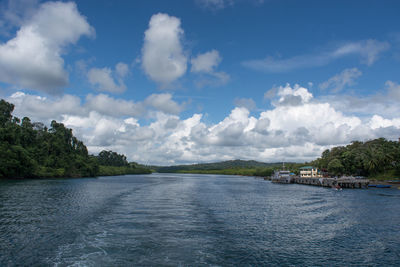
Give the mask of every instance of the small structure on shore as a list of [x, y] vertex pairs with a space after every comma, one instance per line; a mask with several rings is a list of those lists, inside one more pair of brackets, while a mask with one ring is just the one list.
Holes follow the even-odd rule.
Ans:
[[300, 168], [300, 177], [303, 178], [319, 178], [323, 177], [321, 172], [318, 168], [311, 166], [305, 166]]
[[281, 170], [276, 170], [273, 176], [270, 177], [271, 182], [276, 183], [290, 184], [292, 183], [318, 186], [334, 188], [350, 188], [354, 189], [359, 188], [368, 188], [369, 183], [370, 183], [368, 179], [358, 179], [357, 177], [349, 176], [343, 176], [339, 178], [336, 177], [334, 178], [323, 177], [322, 172], [318, 168], [311, 166], [300, 167], [300, 176], [296, 176], [288, 170], [286, 170], [284, 164], [283, 165]]

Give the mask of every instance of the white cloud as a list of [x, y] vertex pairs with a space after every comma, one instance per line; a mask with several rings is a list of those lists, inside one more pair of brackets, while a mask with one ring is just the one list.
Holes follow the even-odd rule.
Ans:
[[387, 81], [385, 84], [387, 89], [388, 95], [390, 98], [395, 100], [400, 101], [400, 86], [399, 84], [392, 81]]
[[187, 67], [187, 58], [183, 51], [181, 40], [184, 32], [181, 27], [181, 23], [178, 18], [165, 14], [159, 13], [152, 16], [149, 23], [149, 27], [145, 33], [144, 44], [142, 50], [142, 67], [149, 78], [160, 84], [164, 87], [168, 85], [185, 74]]
[[346, 44], [341, 46], [334, 51], [332, 55], [334, 57], [340, 57], [353, 54], [359, 54], [361, 57], [361, 62], [369, 66], [373, 64], [379, 57], [381, 53], [389, 49], [390, 45], [386, 42], [382, 42], [372, 39], [368, 40]]
[[216, 86], [225, 84], [229, 81], [230, 77], [227, 73], [223, 72], [219, 72], [214, 69], [219, 65], [222, 60], [222, 58], [217, 50], [212, 50], [202, 54], [198, 54], [197, 57], [191, 59], [191, 65], [192, 63], [191, 72], [194, 73], [199, 73], [207, 76], [208, 77], [203, 77], [195, 82], [198, 87], [202, 87], [208, 85], [214, 85]]
[[143, 115], [146, 111], [145, 106], [141, 103], [136, 103], [132, 101], [128, 101], [126, 100], [113, 98], [109, 96], [104, 94], [100, 94], [96, 95], [89, 94], [86, 98], [86, 102], [85, 106], [90, 110], [95, 111], [101, 114], [111, 116], [113, 117], [128, 116], [138, 117]]
[[192, 58], [191, 61], [192, 66], [191, 71], [192, 72], [204, 72], [209, 73], [214, 71], [214, 68], [218, 66], [222, 59], [219, 54], [220, 53], [216, 50], [212, 50], [203, 54], [199, 54], [196, 58]]
[[36, 11], [38, 6], [39, 0], [9, 0], [7, 1], [3, 1], [0, 5], [0, 30], [1, 34], [8, 36], [9, 34], [9, 30], [16, 26], [19, 27], [24, 23], [24, 21], [31, 17]]
[[116, 72], [116, 73], [119, 77], [124, 78], [129, 72], [129, 66], [127, 64], [120, 62], [118, 63], [117, 64], [115, 68]]
[[369, 122], [369, 126], [373, 129], [384, 128], [394, 126], [397, 128], [400, 128], [400, 118], [392, 119], [386, 119], [378, 115], [374, 115], [370, 120]]
[[153, 94], [148, 97], [142, 102], [136, 102], [112, 97], [105, 94], [99, 94], [95, 95], [91, 94], [87, 95], [84, 104], [79, 97], [70, 95], [64, 95], [61, 97], [44, 97], [36, 95], [32, 95], [21, 92], [16, 92], [6, 99], [12, 103], [16, 106], [14, 114], [19, 117], [29, 116], [35, 120], [39, 120], [47, 123], [53, 119], [57, 120], [61, 120], [64, 115], [77, 115], [87, 114], [93, 111], [102, 116], [106, 116], [116, 118], [122, 118], [131, 117], [138, 118], [151, 117], [158, 112], [177, 115], [185, 108], [186, 104], [174, 102], [172, 94]]
[[342, 110], [349, 114], [356, 114], [357, 116], [366, 117], [373, 115], [379, 115], [388, 118], [395, 118], [400, 112], [400, 105], [398, 104], [400, 100], [400, 87], [398, 83], [391, 81], [387, 81], [385, 84], [385, 88], [381, 90], [378, 90], [376, 94], [364, 96], [344, 95], [331, 95], [323, 96], [318, 99], [319, 102], [329, 102], [334, 108], [338, 110]]
[[68, 83], [68, 74], [64, 67], [64, 61], [62, 57], [63, 50], [67, 45], [76, 43], [82, 35], [92, 36], [94, 31], [83, 16], [78, 11], [75, 3], [71, 2], [66, 3], [60, 2], [48, 2], [41, 5], [35, 14], [21, 26], [15, 37], [6, 43], [0, 44], [0, 81], [20, 87], [32, 89], [52, 94], [57, 92]]
[[264, 94], [264, 98], [273, 97], [271, 94], [276, 91], [276, 95], [279, 99], [273, 103], [276, 106], [297, 106], [302, 105], [310, 101], [313, 97], [313, 96], [306, 88], [302, 87], [297, 84], [292, 88], [289, 83], [285, 85], [287, 86], [282, 86], [275, 88], [273, 88]]
[[122, 117], [129, 116], [137, 118], [151, 116], [155, 112], [161, 112], [167, 114], [179, 114], [185, 107], [185, 103], [180, 104], [174, 101], [171, 94], [166, 93], [162, 94], [153, 94], [149, 96], [142, 102], [136, 102], [128, 100], [114, 98], [104, 94], [93, 95], [89, 94], [86, 98], [85, 108], [86, 108], [90, 111], [95, 111], [100, 114], [112, 117]]
[[[85, 104], [79, 98], [70, 96], [52, 99], [16, 93], [7, 100], [15, 104], [18, 116], [25, 111], [24, 116], [37, 117], [56, 116], [55, 118], [73, 129], [75, 134], [86, 143], [91, 153], [97, 153], [104, 149], [114, 150], [127, 155], [129, 159], [143, 163], [160, 164], [165, 165], [182, 163], [205, 162], [233, 159], [254, 159], [267, 162], [286, 161], [308, 161], [320, 156], [324, 150], [333, 146], [344, 145], [356, 140], [365, 140], [381, 137], [397, 140], [400, 127], [400, 117], [396, 113], [391, 117], [371, 113], [360, 116], [343, 113], [347, 110], [338, 109], [332, 102], [314, 98], [308, 89], [299, 85], [292, 86], [288, 85], [276, 87], [272, 108], [262, 111], [256, 116], [252, 116], [246, 107], [236, 107], [221, 121], [209, 124], [203, 123], [203, 114], [195, 114], [183, 119], [178, 114], [183, 104], [174, 103], [170, 94], [151, 95], [142, 102], [136, 102], [113, 98], [102, 94], [87, 96]], [[152, 117], [147, 117], [146, 124], [140, 121], [141, 116], [145, 116], [151, 112]], [[295, 103], [289, 103], [293, 96], [297, 99]], [[392, 105], [399, 105], [394, 102], [386, 102]]]
[[235, 98], [234, 101], [235, 106], [240, 107], [244, 107], [249, 110], [253, 110], [256, 109], [256, 104], [254, 100], [250, 98]]
[[212, 10], [216, 10], [223, 9], [230, 6], [234, 5], [235, 0], [196, 0], [197, 4], [204, 8], [207, 8]]
[[121, 62], [116, 65], [114, 72], [109, 68], [92, 68], [88, 71], [87, 76], [90, 83], [96, 88], [101, 91], [116, 93], [121, 93], [126, 90], [126, 86], [123, 79], [128, 73], [129, 69], [127, 64]]
[[230, 75], [224, 72], [213, 72], [211, 73], [204, 74], [197, 78], [194, 82], [196, 86], [196, 87], [200, 88], [208, 86], [212, 86], [214, 87], [224, 85], [229, 82], [230, 78]]
[[316, 67], [326, 65], [335, 60], [348, 56], [355, 55], [360, 57], [360, 62], [369, 66], [378, 60], [380, 55], [384, 52], [389, 49], [390, 46], [388, 42], [383, 42], [371, 39], [356, 42], [347, 43], [336, 48], [327, 51], [314, 54], [300, 55], [284, 59], [269, 57], [260, 60], [260, 59], [244, 61], [243, 66], [256, 70], [275, 73], [292, 71], [296, 69]]
[[84, 110], [81, 106], [81, 102], [79, 97], [74, 96], [70, 95], [64, 95], [61, 97], [56, 97], [55, 99], [51, 99], [35, 95], [31, 95], [20, 92], [16, 92], [6, 99], [8, 101], [15, 105], [14, 115], [21, 118], [26, 116], [30, 117], [34, 121], [40, 121], [45, 123], [49, 123], [53, 119], [58, 121], [62, 119], [63, 115], [70, 114], [76, 115], [80, 114], [84, 114]]
[[351, 68], [353, 69], [346, 69], [344, 70], [340, 73], [332, 77], [326, 81], [320, 84], [319, 87], [324, 90], [329, 89], [333, 92], [335, 93], [340, 91], [346, 87], [354, 84], [354, 80], [361, 76], [362, 74], [363, 73], [356, 68]]
[[276, 95], [279, 89], [280, 88], [274, 87], [270, 89], [264, 93], [264, 100], [268, 100], [273, 99]]
[[150, 106], [155, 108], [158, 110], [168, 114], [179, 114], [184, 108], [184, 104], [181, 105], [176, 102], [172, 100], [172, 95], [170, 94], [164, 93], [166, 94], [153, 94], [146, 98], [147, 99], [143, 102], [148, 106]]

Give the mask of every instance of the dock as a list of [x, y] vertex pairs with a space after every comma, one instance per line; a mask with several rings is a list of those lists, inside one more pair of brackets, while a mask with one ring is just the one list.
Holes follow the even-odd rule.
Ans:
[[369, 183], [369, 179], [357, 179], [352, 177], [332, 178], [311, 178], [297, 177], [293, 177], [292, 179], [292, 183], [310, 185], [328, 187], [334, 187], [339, 186], [342, 188], [360, 189], [364, 188], [368, 188]]

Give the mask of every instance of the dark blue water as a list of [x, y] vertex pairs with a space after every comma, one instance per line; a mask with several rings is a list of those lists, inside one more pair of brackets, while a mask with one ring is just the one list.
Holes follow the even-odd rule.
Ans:
[[103, 177], [95, 179], [71, 179], [0, 181], [0, 266], [22, 265], [27, 266], [109, 266], [144, 265], [191, 266], [210, 265], [225, 266], [229, 265], [308, 266], [389, 266], [400, 265], [400, 189], [379, 189], [334, 191], [330, 189], [300, 185], [281, 185], [250, 177], [202, 175], [154, 174], [147, 176], [133, 176]]

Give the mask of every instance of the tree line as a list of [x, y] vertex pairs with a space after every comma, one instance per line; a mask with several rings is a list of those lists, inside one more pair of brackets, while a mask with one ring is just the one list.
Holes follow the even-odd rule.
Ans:
[[381, 178], [390, 178], [400, 174], [400, 143], [396, 141], [390, 141], [383, 138], [376, 139], [364, 142], [354, 141], [350, 144], [346, 146], [339, 146], [326, 150], [322, 153], [321, 157], [310, 163], [311, 164], [333, 175], [354, 175]]
[[22, 119], [12, 116], [14, 105], [2, 99], [0, 102], [0, 178], [32, 178], [55, 177], [92, 177], [102, 175], [112, 175], [134, 173], [149, 173], [151, 171], [135, 163], [128, 163], [126, 157], [115, 152], [109, 151], [103, 151], [97, 156], [89, 155], [87, 148], [82, 142], [73, 136], [72, 130], [65, 127], [64, 125], [53, 120], [48, 129], [42, 122], [32, 122], [27, 116]]

